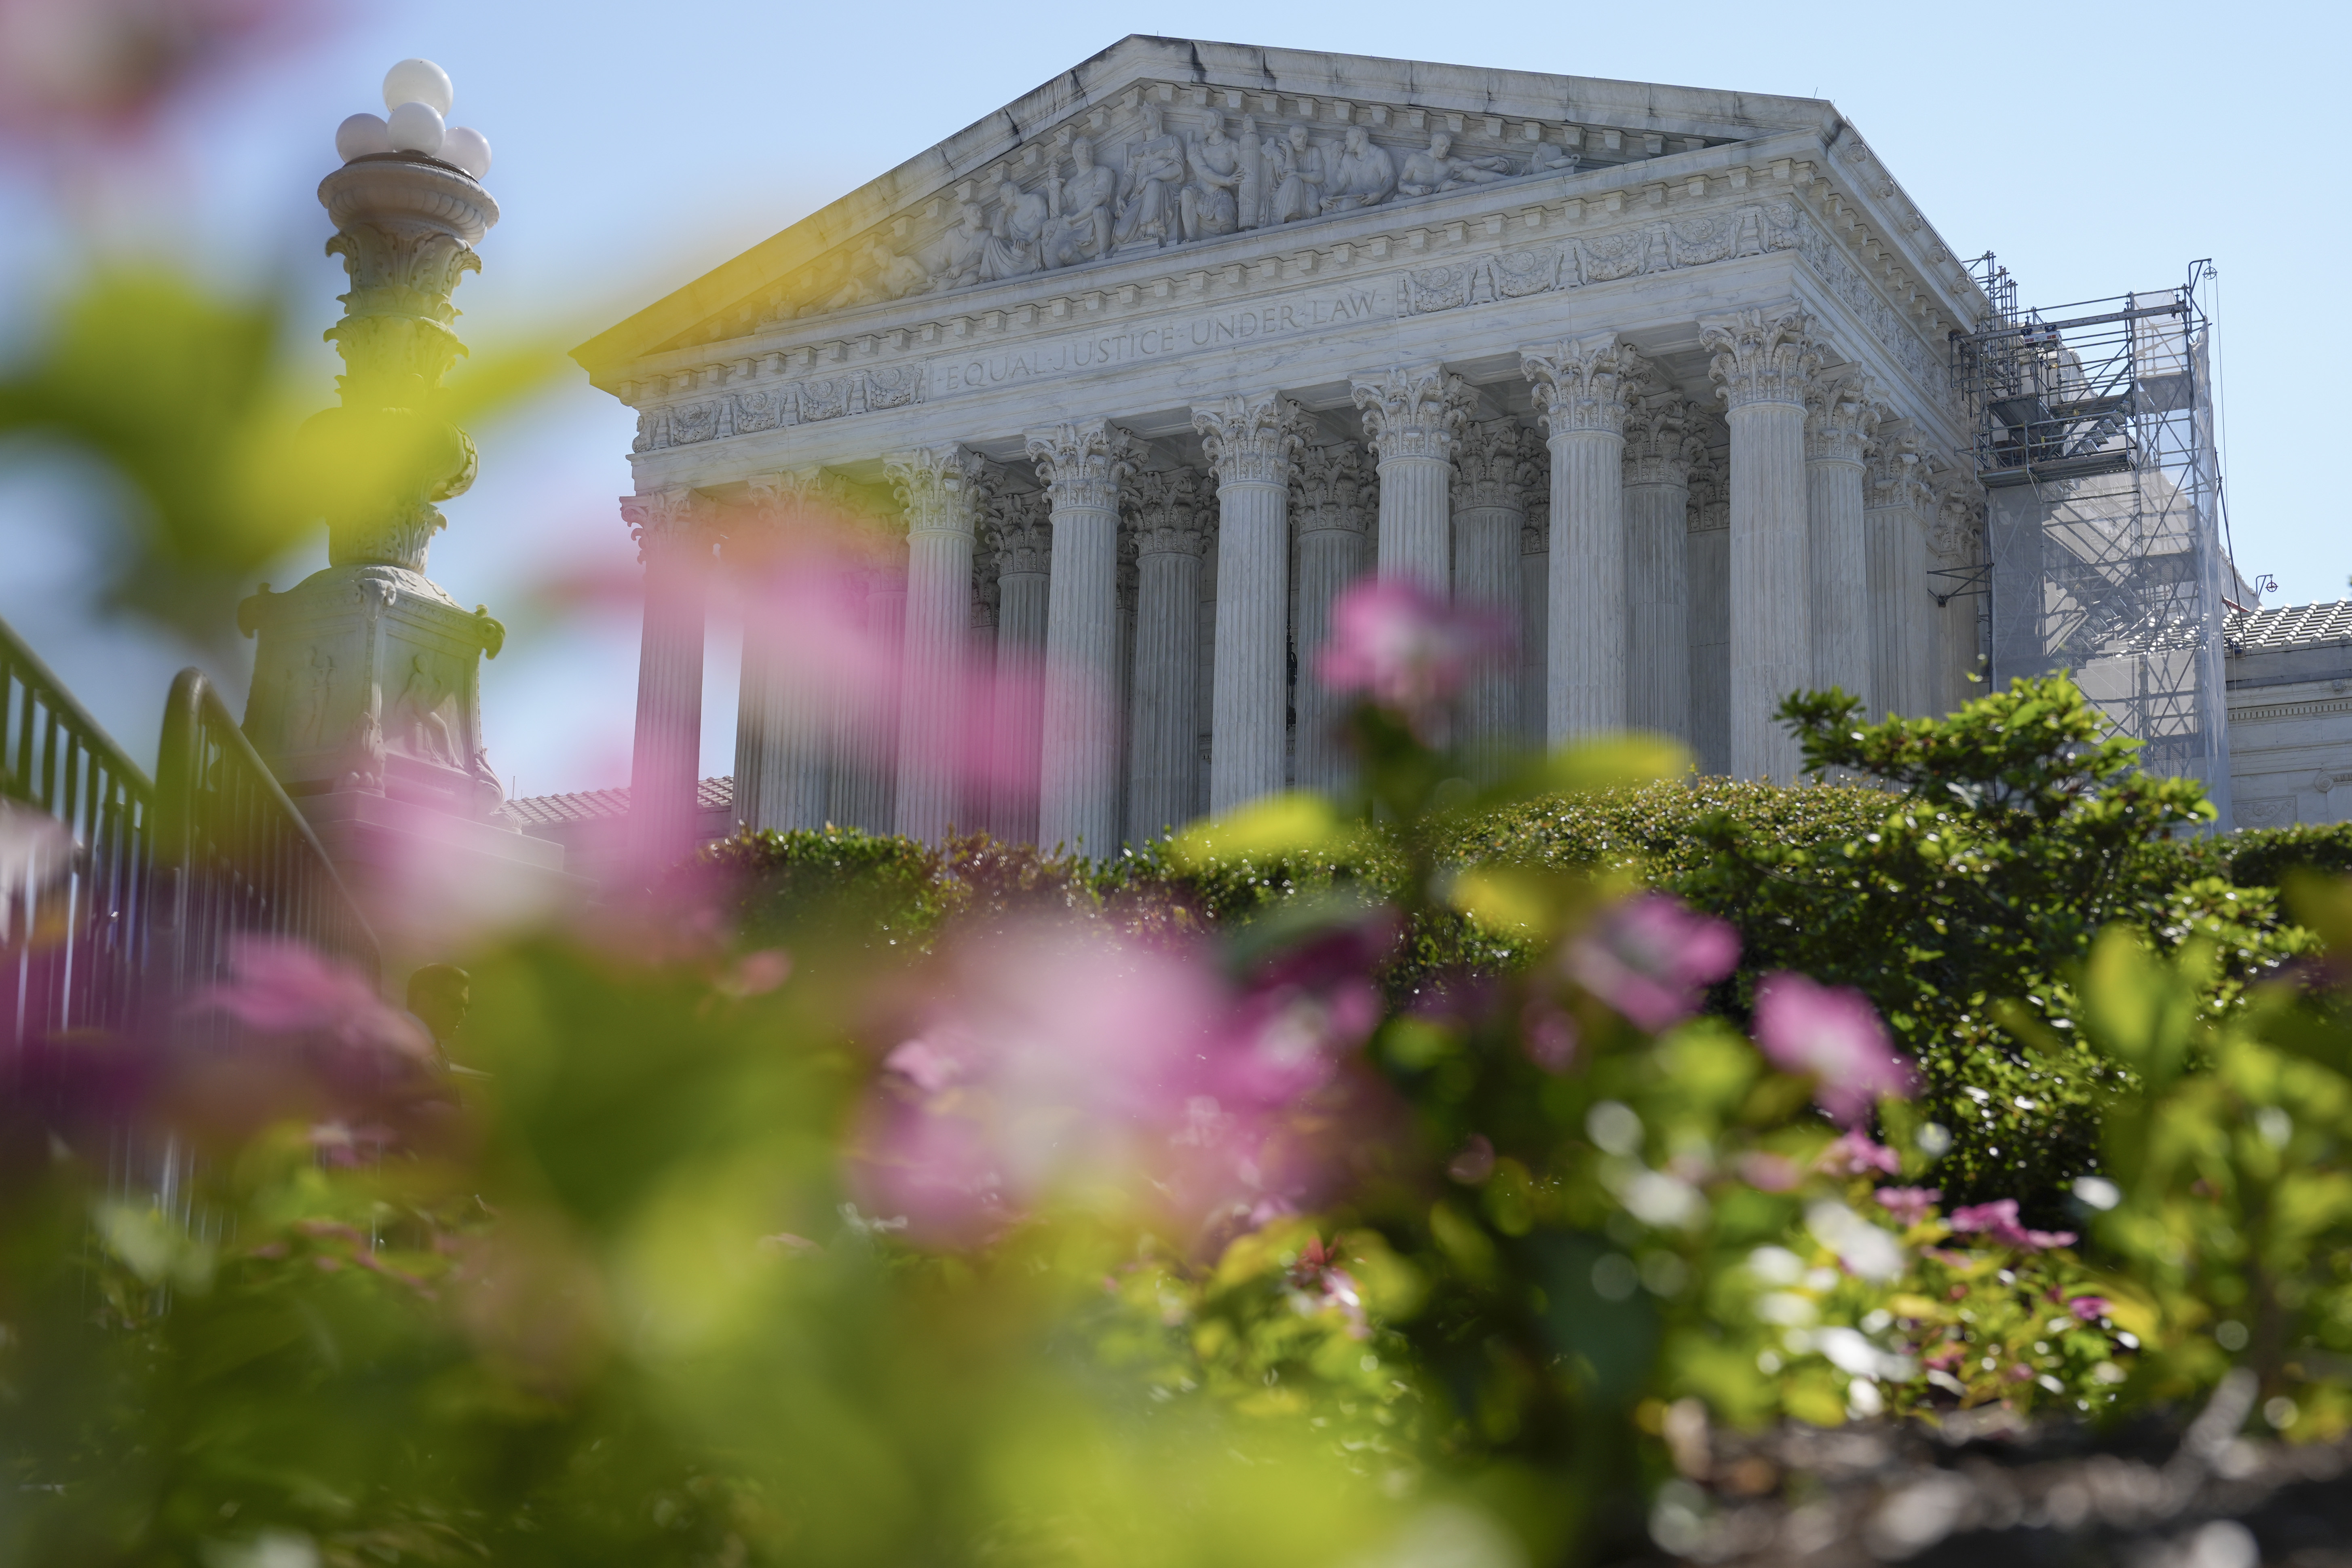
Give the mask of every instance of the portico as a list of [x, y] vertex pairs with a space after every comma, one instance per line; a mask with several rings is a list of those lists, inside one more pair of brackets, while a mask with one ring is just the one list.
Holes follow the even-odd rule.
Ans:
[[[1789, 690], [1835, 681], [1885, 711], [1939, 710], [1977, 659], [1974, 601], [1937, 605], [1927, 574], [1977, 554], [1978, 504], [1944, 353], [1988, 303], [1851, 126], [1823, 102], [1134, 37], [822, 211], [579, 350], [595, 381], [640, 412], [629, 516], [646, 532], [649, 591], [636, 775], [641, 807], [693, 800], [700, 616], [675, 586], [680, 553], [724, 563], [752, 552], [743, 526], [791, 527], [792, 511], [750, 500], [828, 491], [877, 522], [871, 613], [902, 619], [907, 686], [870, 746], [812, 757], [797, 713], [822, 700], [747, 635], [738, 747], [738, 817], [760, 828], [850, 821], [936, 838], [951, 822], [1102, 854], [1194, 815], [1343, 773], [1310, 672], [1334, 595], [1363, 571], [1402, 576], [1504, 615], [1524, 650], [1472, 694], [1469, 736], [1555, 742], [1634, 725], [1679, 737], [1712, 769], [1786, 781], [1799, 759], [1770, 711]], [[1034, 769], [1034, 797], [959, 798], [934, 706], [954, 666], [1000, 648], [1043, 654], [1043, 712], [992, 712], [992, 744]]]

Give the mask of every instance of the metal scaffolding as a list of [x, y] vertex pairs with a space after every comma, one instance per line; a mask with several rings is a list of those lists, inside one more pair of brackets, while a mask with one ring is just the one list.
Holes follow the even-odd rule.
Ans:
[[2227, 824], [2230, 810], [2223, 658], [2225, 590], [2233, 574], [2222, 545], [2207, 290], [2215, 275], [2209, 261], [2193, 263], [2183, 286], [2042, 310], [2018, 309], [2015, 284], [1988, 253], [1974, 268], [1996, 310], [1974, 333], [1954, 336], [1956, 384], [1972, 425], [1974, 473], [1986, 492], [1990, 592], [1990, 672], [1993, 680], [2067, 672], [2123, 734], [2142, 742], [2141, 763], [2148, 771], [2199, 778]]

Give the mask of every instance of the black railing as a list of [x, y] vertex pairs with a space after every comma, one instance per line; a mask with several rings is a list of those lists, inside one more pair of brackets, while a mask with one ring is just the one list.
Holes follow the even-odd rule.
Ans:
[[4, 621], [0, 625], [0, 1049], [81, 1031], [119, 1031], [150, 1005], [165, 1009], [192, 989], [226, 977], [236, 938], [251, 935], [299, 940], [377, 980], [381, 964], [374, 937], [316, 837], [200, 671], [184, 669], [171, 688], [155, 782], [131, 761]]
[[149, 782], [6, 624], [0, 626], [0, 1041], [121, 1027], [131, 1016], [151, 952], [147, 904], [154, 800]]
[[154, 795], [155, 922], [172, 934], [164, 976], [175, 994], [224, 976], [233, 939], [259, 933], [299, 940], [378, 980], [380, 963], [376, 941], [311, 828], [239, 728], [203, 672], [184, 669], [172, 686], [163, 721]]

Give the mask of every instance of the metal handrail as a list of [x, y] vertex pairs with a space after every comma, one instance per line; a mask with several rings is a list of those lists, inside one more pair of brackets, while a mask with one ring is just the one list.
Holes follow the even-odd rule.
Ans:
[[64, 826], [72, 847], [61, 854], [26, 854], [0, 875], [0, 1045], [87, 1029], [114, 1029], [131, 1020], [149, 955], [149, 901], [153, 808], [152, 784], [5, 622], [0, 622], [0, 797], [47, 815]]
[[52, 845], [26, 824], [0, 822], [8, 842], [0, 863], [0, 1057], [32, 1042], [84, 1031], [116, 1032], [169, 1012], [195, 988], [226, 977], [236, 937], [259, 934], [303, 942], [378, 981], [382, 963], [375, 936], [310, 826], [278, 783], [201, 670], [183, 670], [167, 700], [156, 779], [151, 781], [5, 621], [0, 621], [0, 803], [48, 817], [65, 830]]
[[264, 933], [300, 940], [378, 980], [382, 963], [376, 939], [313, 831], [234, 720], [205, 673], [191, 667], [176, 677], [167, 700], [157, 768], [154, 826], [158, 918], [174, 932], [169, 981], [175, 994], [223, 975], [228, 959], [228, 938], [240, 933]]

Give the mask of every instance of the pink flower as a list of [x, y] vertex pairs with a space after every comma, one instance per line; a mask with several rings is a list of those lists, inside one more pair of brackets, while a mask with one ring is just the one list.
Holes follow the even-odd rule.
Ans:
[[1318, 655], [1317, 674], [1335, 692], [1361, 692], [1372, 703], [1395, 710], [1418, 731], [1426, 731], [1445, 705], [1460, 694], [1475, 667], [1506, 653], [1509, 642], [1498, 621], [1484, 612], [1450, 605], [1414, 583], [1399, 578], [1364, 579], [1347, 590], [1332, 606], [1332, 639]]
[[231, 950], [231, 982], [205, 988], [189, 1000], [189, 1009], [226, 1012], [250, 1028], [266, 1035], [319, 1037], [355, 1052], [376, 1052], [424, 1061], [434, 1059], [434, 1043], [416, 1020], [384, 1005], [371, 984], [354, 971], [325, 959], [302, 943], [278, 939], [248, 937], [237, 940]]
[[1457, 1183], [1474, 1186], [1483, 1183], [1492, 1174], [1496, 1166], [1496, 1152], [1491, 1141], [1485, 1134], [1473, 1134], [1447, 1164], [1447, 1174]]
[[1894, 1049], [1884, 1026], [1866, 997], [1852, 988], [1822, 986], [1804, 975], [1778, 971], [1763, 979], [1758, 989], [1754, 1012], [1755, 1040], [1767, 1058], [1782, 1071], [1811, 1075], [1815, 1080], [1814, 1100], [1833, 1121], [1850, 1128], [1861, 1122], [1883, 1096], [1906, 1097], [1916, 1089], [1917, 1078], [1910, 1060]]
[[1817, 1163], [1816, 1169], [1828, 1174], [1858, 1175], [1874, 1172], [1889, 1175], [1900, 1174], [1900, 1160], [1894, 1151], [1875, 1142], [1858, 1128], [1845, 1132], [1827, 1146]]
[[1574, 979], [1643, 1030], [1656, 1034], [1696, 1012], [1705, 988], [1731, 973], [1738, 958], [1738, 932], [1725, 921], [1694, 911], [1668, 894], [1646, 893], [1613, 906], [1591, 929], [1569, 943], [1565, 966]]
[[2071, 1299], [2066, 1304], [2071, 1314], [2080, 1321], [2094, 1322], [2105, 1316], [2110, 1309], [2111, 1304], [2107, 1299], [2095, 1295], [2085, 1295]]
[[1994, 1244], [2029, 1251], [2038, 1251], [2072, 1245], [2076, 1238], [2074, 1233], [2037, 1231], [2025, 1228], [2020, 1224], [2017, 1200], [2004, 1199], [1955, 1209], [1948, 1218], [1955, 1233], [1979, 1235]]
[[1011, 1219], [1076, 1188], [1152, 1204], [1186, 1226], [1254, 1227], [1320, 1191], [1336, 1155], [1292, 1127], [1307, 1098], [1348, 1094], [1343, 1069], [1381, 1016], [1370, 968], [1392, 938], [1393, 921], [1384, 917], [1328, 932], [1263, 966], [1245, 989], [1225, 984], [1204, 952], [1152, 950], [1079, 930], [1034, 929], [978, 941], [943, 956], [928, 998], [915, 1005], [917, 1026], [888, 1052], [853, 1142], [848, 1175], [862, 1205], [882, 1218], [905, 1218], [910, 1237], [926, 1245], [967, 1246], [984, 1240]]
[[1795, 1163], [1781, 1155], [1768, 1152], [1750, 1152], [1741, 1156], [1738, 1169], [1743, 1179], [1761, 1192], [1783, 1193], [1794, 1190], [1802, 1182], [1802, 1173]]
[[0, 126], [36, 138], [56, 137], [60, 131], [87, 133], [134, 131], [144, 127], [166, 100], [198, 78], [212, 72], [245, 46], [296, 19], [310, 7], [281, 0], [0, 0]]
[[1574, 1018], [1549, 1003], [1541, 1000], [1530, 1002], [1523, 1011], [1521, 1027], [1523, 1047], [1531, 1061], [1545, 1072], [1557, 1076], [1567, 1072], [1574, 1065], [1580, 1037]]
[[1891, 1187], [1878, 1189], [1875, 1194], [1877, 1202], [1905, 1226], [1916, 1225], [1927, 1216], [1942, 1200], [1942, 1190], [1916, 1187]]

